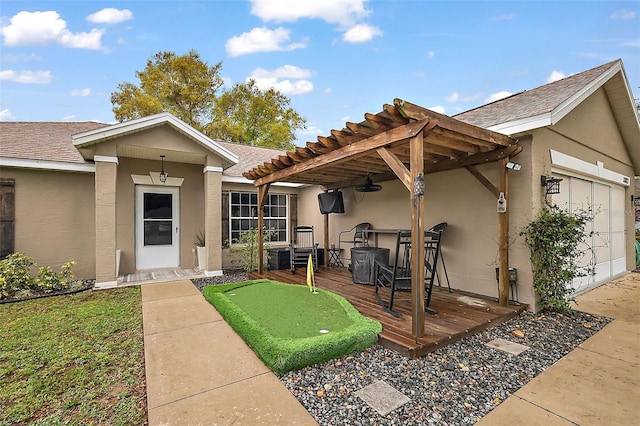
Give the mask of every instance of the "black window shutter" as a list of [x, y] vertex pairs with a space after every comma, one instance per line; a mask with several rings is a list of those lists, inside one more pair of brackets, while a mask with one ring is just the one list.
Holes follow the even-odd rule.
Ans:
[[2, 178], [0, 181], [0, 260], [11, 254], [15, 251], [14, 241], [15, 239], [15, 231], [14, 227], [15, 219], [15, 179], [9, 178]]
[[222, 233], [221, 231], [222, 239], [222, 245], [223, 247], [228, 243], [230, 243], [229, 234], [229, 191], [222, 190], [221, 199], [221, 219]]

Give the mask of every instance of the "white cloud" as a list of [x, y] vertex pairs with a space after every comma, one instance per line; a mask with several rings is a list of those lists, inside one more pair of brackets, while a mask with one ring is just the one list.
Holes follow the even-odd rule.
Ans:
[[8, 54], [4, 55], [0, 58], [0, 62], [5, 64], [10, 63], [15, 63], [35, 61], [41, 61], [43, 58], [33, 53], [29, 54], [23, 53], [18, 54]]
[[512, 93], [507, 91], [500, 91], [490, 95], [488, 98], [486, 98], [485, 102], [489, 103], [494, 102], [512, 95]]
[[313, 91], [313, 83], [309, 79], [311, 76], [311, 71], [291, 65], [286, 65], [271, 71], [261, 68], [256, 68], [246, 80], [253, 79], [258, 87], [263, 90], [273, 88], [284, 94], [290, 95], [307, 93]]
[[82, 89], [75, 89], [70, 92], [71, 96], [80, 97], [85, 97], [90, 96], [91, 92], [91, 89], [89, 88], [86, 88]]
[[74, 121], [76, 117], [76, 115], [68, 115], [70, 116], [66, 116], [62, 118], [62, 119], [63, 122], [68, 121], [66, 122], [70, 121]]
[[432, 58], [435, 56], [435, 52], [433, 51], [428, 51], [427, 54], [427, 58], [431, 59]]
[[307, 125], [306, 129], [299, 130], [295, 133], [298, 135], [321, 135], [325, 132], [323, 130], [314, 125]]
[[289, 43], [290, 39], [290, 31], [281, 27], [273, 30], [263, 27], [261, 28], [254, 28], [250, 31], [229, 39], [225, 45], [227, 53], [232, 57], [258, 52], [283, 51], [288, 51], [305, 47], [305, 44], [300, 42], [294, 43]]
[[629, 10], [621, 9], [612, 13], [609, 17], [609, 19], [624, 20], [635, 19], [637, 15], [635, 11]]
[[639, 47], [640, 49], [640, 39], [636, 39], [638, 40], [634, 40], [621, 43], [621, 46], [628, 47]]
[[18, 72], [13, 70], [2, 70], [0, 73], [0, 80], [9, 80], [17, 83], [28, 84], [48, 84], [52, 79], [51, 71], [22, 71]]
[[332, 93], [332, 88], [330, 87], [328, 87], [324, 89], [323, 92], [323, 93], [328, 94]]
[[122, 22], [133, 19], [133, 14], [130, 10], [126, 9], [105, 8], [101, 10], [92, 14], [88, 15], [86, 19], [90, 22], [95, 23], [114, 24]]
[[546, 78], [546, 83], [549, 83], [560, 80], [564, 78], [565, 78], [565, 74], [563, 72], [554, 70], [554, 72], [553, 70], [547, 79]]
[[457, 92], [453, 92], [452, 94], [446, 97], [445, 98], [446, 101], [451, 103], [460, 101], [463, 102], [471, 102], [479, 99], [481, 96], [480, 94], [466, 95], [461, 94]]
[[0, 33], [4, 38], [4, 45], [9, 46], [45, 46], [53, 44], [57, 44], [71, 48], [82, 48], [96, 50], [101, 48], [101, 38], [105, 30], [97, 29], [93, 29], [89, 32], [83, 32], [73, 33], [67, 27], [67, 23], [62, 19], [58, 13], [54, 11], [37, 12], [30, 12], [22, 11], [12, 17], [9, 25], [0, 28]]
[[4, 110], [0, 110], [0, 121], [15, 121], [16, 119], [10, 111], [9, 109], [2, 109]]
[[427, 108], [433, 111], [441, 114], [445, 114], [445, 109], [443, 106], [437, 105], [438, 106], [429, 107]]
[[227, 88], [231, 88], [233, 85], [233, 81], [231, 77], [225, 76], [226, 77], [222, 77], [223, 85], [223, 86]]
[[314, 19], [321, 19], [330, 24], [338, 24], [344, 27], [352, 26], [356, 22], [370, 13], [365, 7], [366, 0], [255, 0], [251, 0], [251, 13], [266, 22], [272, 21], [279, 22], [294, 22], [301, 18]]
[[376, 36], [382, 36], [383, 32], [379, 28], [366, 24], [357, 24], [351, 28], [343, 34], [343, 40], [350, 43], [361, 43], [369, 41]]

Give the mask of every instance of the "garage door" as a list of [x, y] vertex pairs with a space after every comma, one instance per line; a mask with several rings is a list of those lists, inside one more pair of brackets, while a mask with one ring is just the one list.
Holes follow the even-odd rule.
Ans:
[[562, 178], [561, 187], [561, 193], [553, 195], [554, 202], [560, 207], [570, 212], [574, 212], [591, 208], [594, 214], [592, 220], [585, 229], [586, 239], [584, 247], [586, 255], [580, 261], [581, 266], [595, 265], [595, 273], [575, 280], [572, 284], [573, 294], [579, 294], [609, 280], [614, 276], [626, 271], [625, 246], [625, 187], [557, 174], [556, 176]]

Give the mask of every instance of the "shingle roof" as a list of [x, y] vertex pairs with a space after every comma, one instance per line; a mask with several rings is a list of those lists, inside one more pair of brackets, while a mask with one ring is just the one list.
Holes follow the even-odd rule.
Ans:
[[263, 165], [265, 162], [269, 162], [274, 158], [280, 155], [286, 155], [286, 151], [270, 148], [265, 148], [242, 144], [218, 141], [216, 142], [235, 153], [239, 158], [239, 163], [223, 171], [225, 176], [241, 177], [243, 173], [259, 165]]
[[87, 163], [71, 142], [71, 135], [107, 126], [108, 124], [96, 122], [0, 122], [0, 157], [34, 160], [42, 160], [79, 163]]
[[[42, 160], [77, 163], [87, 163], [73, 144], [72, 135], [108, 126], [109, 124], [94, 122], [0, 122], [0, 157], [34, 160]], [[236, 154], [239, 158], [239, 163], [225, 170], [223, 175], [228, 176], [241, 177], [243, 172], [270, 160], [279, 155], [284, 155], [286, 151], [227, 142], [215, 141], [220, 145]]]
[[605, 72], [620, 62], [620, 60], [616, 60], [545, 85], [526, 91], [521, 92], [508, 97], [453, 116], [459, 120], [484, 128], [489, 128], [496, 125], [551, 112]]

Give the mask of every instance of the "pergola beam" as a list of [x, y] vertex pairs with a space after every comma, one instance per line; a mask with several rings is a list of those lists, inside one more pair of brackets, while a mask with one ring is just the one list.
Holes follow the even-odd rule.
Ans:
[[425, 120], [423, 119], [435, 120], [440, 128], [463, 134], [469, 137], [482, 141], [488, 141], [494, 144], [505, 146], [512, 144], [512, 139], [508, 136], [504, 135], [463, 122], [456, 119], [419, 106], [405, 101], [401, 99], [394, 99], [394, 105], [405, 117], [417, 120]]
[[321, 169], [354, 159], [368, 154], [370, 150], [401, 140], [410, 138], [421, 132], [430, 124], [428, 119], [407, 124], [359, 141], [328, 153], [314, 158], [309, 158], [305, 161], [294, 165], [285, 169], [275, 171], [255, 181], [254, 185], [259, 186], [279, 181], [285, 180], [294, 175], [317, 169]]

